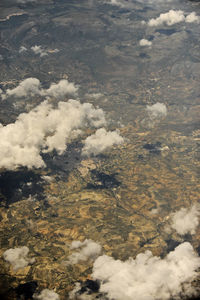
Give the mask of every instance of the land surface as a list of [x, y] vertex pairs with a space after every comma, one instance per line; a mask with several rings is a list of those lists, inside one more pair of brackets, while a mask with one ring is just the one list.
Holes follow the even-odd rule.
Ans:
[[[192, 204], [199, 202], [200, 187], [199, 170], [200, 125], [199, 120], [200, 107], [199, 96], [200, 60], [199, 26], [191, 24], [186, 26], [180, 25], [164, 29], [150, 28], [141, 25], [141, 21], [153, 17], [169, 7], [166, 3], [160, 4], [159, 8], [133, 1], [129, 7], [112, 6], [102, 1], [43, 1], [39, 4], [35, 3], [13, 5], [12, 1], [3, 1], [0, 24], [2, 42], [0, 47], [1, 61], [0, 88], [5, 89], [14, 87], [22, 80], [29, 77], [37, 77], [45, 87], [67, 76], [73, 82], [79, 85], [79, 97], [82, 102], [89, 102], [102, 108], [106, 113], [110, 129], [118, 128], [125, 141], [123, 145], [117, 146], [96, 157], [82, 158], [80, 154], [81, 144], [78, 139], [68, 146], [67, 152], [60, 156], [54, 153], [45, 156], [47, 168], [40, 170], [29, 170], [22, 168], [14, 171], [0, 170], [0, 216], [1, 220], [0, 233], [1, 248], [0, 253], [0, 289], [2, 299], [17, 299], [16, 288], [21, 284], [36, 281], [40, 289], [45, 288], [54, 289], [65, 300], [77, 281], [89, 279], [92, 271], [92, 260], [73, 265], [66, 265], [65, 261], [71, 253], [70, 245], [73, 240], [91, 239], [102, 245], [105, 254], [124, 260], [148, 249], [155, 255], [163, 257], [184, 241], [190, 241], [196, 251], [200, 253], [200, 226], [195, 234], [181, 237], [174, 231], [167, 231], [171, 213], [183, 207], [189, 208]], [[10, 99], [0, 102], [0, 122], [4, 125], [15, 121], [20, 112], [27, 112], [42, 101], [40, 96], [28, 99]], [[35, 257], [35, 263], [15, 272], [10, 265], [3, 260], [2, 255], [5, 250], [25, 245], [30, 248], [30, 257]], [[146, 106], [157, 102], [164, 103], [167, 108], [167, 116], [152, 121], [147, 115]], [[187, 11], [195, 11], [200, 15], [200, 6], [196, 2], [175, 1], [172, 9], [180, 9], [182, 4]], [[41, 45], [49, 51], [47, 56], [41, 57], [32, 53], [30, 48], [35, 45]], [[139, 42], [144, 36], [153, 42], [152, 47], [140, 47]], [[23, 45], [29, 50], [20, 54], [18, 49]], [[101, 95], [95, 98], [94, 93]], [[54, 53], [54, 48], [60, 51]], [[198, 286], [198, 280], [193, 284]]]

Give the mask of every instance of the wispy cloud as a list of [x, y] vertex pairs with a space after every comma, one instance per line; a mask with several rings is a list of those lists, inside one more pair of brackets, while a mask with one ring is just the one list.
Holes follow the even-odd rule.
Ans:
[[157, 102], [158, 103], [156, 103], [152, 105], [147, 105], [146, 109], [150, 118], [153, 120], [158, 118], [165, 117], [167, 114], [167, 108], [165, 104]]
[[72, 253], [68, 258], [67, 264], [76, 264], [80, 261], [85, 261], [89, 259], [94, 259], [100, 255], [102, 247], [101, 246], [101, 245], [89, 239], [87, 239], [82, 242], [78, 241], [73, 241], [71, 245], [71, 249], [74, 250], [76, 250], [76, 252]]

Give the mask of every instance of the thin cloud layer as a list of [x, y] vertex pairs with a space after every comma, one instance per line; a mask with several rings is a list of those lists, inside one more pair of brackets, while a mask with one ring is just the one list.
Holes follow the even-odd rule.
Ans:
[[36, 78], [32, 78], [32, 77], [24, 80], [20, 82], [18, 86], [12, 89], [7, 89], [5, 93], [1, 95], [2, 99], [4, 100], [8, 97], [13, 97], [18, 98], [25, 97], [34, 96], [38, 95], [44, 97], [48, 96], [51, 97], [59, 98], [59, 99], [63, 98], [67, 95], [76, 95], [78, 88], [74, 83], [72, 83], [65, 79], [60, 80], [58, 83], [52, 83], [48, 89], [42, 89], [40, 81]]
[[84, 146], [82, 150], [82, 155], [84, 156], [97, 155], [103, 152], [108, 149], [114, 145], [118, 145], [123, 143], [124, 141], [123, 137], [120, 136], [118, 132], [119, 131], [106, 131], [105, 128], [100, 128], [92, 135], [86, 138], [85, 143], [84, 141]]
[[33, 295], [33, 299], [38, 300], [59, 300], [60, 298], [60, 297], [57, 293], [53, 291], [48, 289], [44, 289], [40, 294], [35, 294]]
[[29, 265], [35, 262], [35, 259], [33, 258], [28, 258], [27, 256], [29, 252], [29, 248], [25, 246], [17, 248], [13, 248], [6, 250], [3, 254], [3, 258], [12, 265], [14, 271], [16, 271]]
[[89, 239], [85, 239], [84, 242], [77, 241], [73, 241], [71, 245], [71, 249], [74, 250], [78, 250], [78, 251], [71, 254], [68, 258], [67, 264], [76, 264], [80, 261], [85, 261], [89, 259], [94, 259], [101, 254], [101, 245]]
[[82, 104], [76, 100], [70, 100], [67, 102], [59, 102], [57, 108], [54, 107], [46, 101], [43, 102], [34, 109], [27, 113], [20, 114], [16, 122], [5, 126], [0, 125], [0, 134], [1, 138], [0, 143], [0, 168], [14, 169], [20, 166], [25, 166], [29, 168], [37, 168], [44, 167], [45, 165], [40, 152], [46, 153], [55, 150], [61, 155], [67, 148], [67, 143], [77, 137], [77, 135], [81, 134], [81, 129], [88, 127], [100, 127], [106, 124], [104, 113], [102, 109], [95, 109], [92, 104], [86, 103]]
[[147, 25], [152, 27], [155, 26], [163, 25], [171, 26], [178, 23], [182, 22], [191, 23], [195, 22], [199, 22], [200, 19], [199, 16], [198, 17], [194, 11], [186, 16], [185, 17], [185, 12], [184, 12], [181, 10], [170, 10], [169, 12], [165, 13], [161, 13], [159, 17], [151, 19], [148, 21]]
[[122, 300], [161, 300], [159, 299], [165, 300], [174, 298], [178, 299], [182, 299], [183, 296], [191, 296], [195, 293], [191, 283], [196, 276], [196, 271], [200, 266], [200, 257], [195, 253], [191, 244], [186, 242], [178, 246], [163, 259], [152, 255], [151, 251], [146, 251], [145, 253], [137, 255], [136, 259], [131, 258], [124, 262], [105, 255], [98, 257], [94, 263], [92, 277], [95, 280], [100, 280], [100, 292], [105, 293], [109, 299]]
[[193, 205], [192, 207], [188, 209], [186, 208], [182, 208], [178, 211], [173, 214], [172, 217], [172, 222], [171, 227], [176, 230], [178, 234], [183, 235], [190, 233], [188, 234], [195, 234], [197, 228], [199, 224], [200, 210], [200, 206], [198, 205]]

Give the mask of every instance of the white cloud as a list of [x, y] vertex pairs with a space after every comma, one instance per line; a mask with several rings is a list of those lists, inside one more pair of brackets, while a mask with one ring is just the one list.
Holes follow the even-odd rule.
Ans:
[[[141, 124], [150, 128], [154, 127], [154, 125], [158, 123], [165, 117], [166, 117], [167, 113], [167, 108], [165, 104], [157, 102], [158, 103], [156, 103], [152, 105], [147, 105], [146, 108], [147, 115], [145, 117], [141, 122]], [[170, 150], [167, 148], [159, 149], [162, 150]]]
[[[79, 293], [81, 289], [81, 285], [78, 281], [77, 283], [76, 281], [74, 289], [69, 293], [69, 299], [76, 300], [74, 299], [79, 300], [94, 300], [94, 298], [92, 294], [88, 294], [87, 291], [85, 294], [85, 292], [81, 294]], [[104, 298], [100, 297], [102, 298], [97, 298], [100, 299], [104, 300], [106, 298], [102, 297]]]
[[142, 39], [139, 41], [139, 45], [142, 46], [151, 46], [152, 44], [152, 42], [146, 39]]
[[122, 7], [124, 6], [123, 3], [123, 1], [119, 0], [110, 0], [109, 4], [110, 3], [112, 5], [114, 5]]
[[48, 55], [48, 53], [44, 48], [43, 50], [42, 46], [34, 45], [36, 46], [32, 46], [31, 49], [36, 55], [40, 55], [40, 57], [43, 57]]
[[[66, 149], [66, 144], [73, 139], [80, 135], [82, 128], [89, 127], [93, 127], [98, 128], [106, 125], [104, 113], [102, 109], [95, 109], [91, 104], [87, 103], [82, 104], [78, 101], [72, 99], [67, 102], [59, 102], [56, 109], [46, 100], [28, 113], [21, 114], [15, 123], [4, 126], [0, 125], [0, 131], [1, 137], [0, 146], [0, 154], [2, 158], [0, 161], [0, 168], [14, 169], [20, 166], [25, 166], [29, 168], [35, 167], [36, 168], [44, 167], [45, 165], [40, 152], [46, 153], [55, 150], [61, 155]], [[0, 95], [3, 100], [9, 97], [21, 98], [37, 96], [44, 97], [52, 97], [58, 99], [63, 99], [67, 95], [77, 95], [78, 87], [72, 83], [65, 79], [61, 80], [57, 83], [52, 83], [49, 88], [43, 89], [40, 82], [37, 78], [28, 78], [20, 82], [18, 86], [12, 89], [7, 89], [4, 94], [0, 89]], [[87, 156], [91, 154], [96, 155], [109, 148], [113, 145], [117, 145], [122, 143], [123, 139], [117, 131], [106, 131], [103, 127], [94, 134], [88, 137], [84, 142], [82, 154]]]
[[86, 94], [85, 96], [90, 99], [96, 99], [97, 100], [103, 96], [105, 96], [103, 94], [99, 93], [93, 93], [89, 94]]
[[52, 49], [48, 50], [48, 53], [56, 53], [60, 52], [60, 50], [56, 48], [54, 49]]
[[157, 102], [158, 103], [153, 104], [152, 106], [148, 105], [147, 105], [146, 109], [151, 120], [155, 120], [166, 116], [167, 114], [167, 108], [165, 104]]
[[41, 47], [43, 46], [34, 45], [36, 46], [32, 46], [31, 49], [35, 54], [40, 56], [41, 57], [47, 56], [49, 53], [58, 53], [59, 51], [59, 49], [55, 48], [57, 49], [45, 49]]
[[21, 46], [19, 50], [19, 53], [22, 53], [27, 51], [27, 48], [25, 46]]
[[31, 96], [40, 95], [41, 92], [40, 87], [40, 81], [36, 78], [28, 78], [20, 82], [20, 84], [15, 88], [11, 89], [7, 89], [6, 92], [4, 99], [5, 98], [9, 96], [20, 97], [18, 98], [22, 97]]
[[55, 292], [51, 290], [47, 289], [45, 289], [39, 294], [35, 294], [33, 295], [33, 299], [38, 300], [58, 300], [60, 299], [59, 295]]
[[178, 211], [173, 214], [172, 217], [172, 222], [171, 227], [176, 230], [178, 234], [183, 235], [188, 234], [186, 233], [194, 234], [199, 224], [200, 210], [200, 205], [194, 204], [191, 208], [187, 209], [188, 208], [182, 208]]
[[36, 2], [38, 0], [17, 0], [17, 3], [24, 4], [32, 2]]
[[84, 242], [77, 241], [73, 241], [71, 245], [71, 248], [72, 250], [77, 249], [81, 249], [76, 252], [72, 253], [68, 258], [67, 264], [76, 264], [80, 261], [85, 261], [89, 259], [94, 259], [101, 254], [101, 245], [89, 239], [85, 239]]
[[151, 208], [150, 214], [154, 215], [159, 213], [159, 208], [153, 208], [152, 210]]
[[100, 128], [92, 135], [86, 138], [85, 143], [84, 141], [84, 146], [82, 150], [82, 155], [88, 156], [93, 155], [97, 155], [108, 149], [114, 145], [118, 145], [123, 143], [124, 141], [123, 137], [120, 136], [118, 132], [119, 131], [106, 131], [105, 128]]
[[[74, 289], [71, 291], [70, 291], [69, 295], [69, 299], [73, 300], [77, 299], [75, 300], [92, 300], [97, 299], [91, 294], [87, 292], [81, 293], [80, 292], [81, 288], [82, 288], [80, 283], [76, 281]], [[107, 299], [108, 298], [100, 297], [101, 298], [98, 297], [98, 299], [103, 300]]]
[[75, 95], [78, 89], [78, 87], [73, 84], [75, 83], [71, 83], [67, 81], [69, 80], [64, 79], [62, 80], [61, 80], [56, 84], [57, 83], [52, 83], [49, 88], [49, 89], [44, 90], [44, 88], [41, 92], [41, 95], [48, 96], [56, 98], [60, 98], [59, 99], [64, 97], [67, 95]]
[[0, 134], [1, 138], [0, 143], [0, 168], [14, 169], [20, 166], [25, 166], [29, 168], [35, 167], [36, 168], [44, 167], [45, 165], [40, 152], [50, 152], [55, 149], [61, 155], [66, 149], [68, 141], [69, 142], [79, 134], [81, 133], [81, 129], [91, 126], [97, 128], [106, 124], [104, 113], [102, 109], [95, 109], [92, 104], [86, 103], [82, 104], [76, 100], [70, 100], [67, 102], [59, 102], [57, 108], [54, 107], [46, 101], [43, 102], [34, 109], [27, 113], [20, 114], [16, 122], [3, 126], [0, 123]]
[[160, 14], [160, 16], [159, 17], [154, 19], [150, 19], [148, 23], [149, 26], [158, 26], [164, 24], [170, 26], [183, 21], [185, 20], [184, 12], [181, 10], [176, 11], [174, 10], [170, 10], [169, 12]]
[[[56, 48], [54, 49], [44, 49], [41, 45], [37, 46], [39, 45], [34, 45], [36, 46], [32, 46], [30, 49], [34, 52], [34, 54], [41, 56], [40, 57], [48, 56], [46, 55], [53, 53], [58, 53], [60, 50]], [[29, 50], [24, 46], [22, 46], [19, 48], [19, 52], [20, 54], [25, 52]]]
[[160, 5], [162, 3], [171, 2], [175, 0], [138, 0], [138, 2], [145, 3], [145, 4], [148, 3], [156, 5], [156, 4]]
[[71, 291], [70, 291], [69, 295], [69, 299], [73, 299], [71, 300], [77, 299], [77, 295], [78, 293], [81, 289], [81, 285], [78, 281], [77, 283], [76, 281], [74, 289]]
[[19, 269], [26, 267], [29, 264], [31, 264], [35, 262], [35, 259], [33, 258], [29, 258], [27, 257], [29, 250], [29, 248], [25, 246], [18, 248], [13, 248], [6, 250], [3, 254], [3, 258], [13, 266], [13, 270], [16, 271]]
[[40, 81], [36, 78], [28, 78], [20, 82], [18, 86], [12, 89], [7, 89], [5, 93], [1, 95], [1, 96], [4, 101], [7, 97], [12, 96], [17, 98], [33, 96], [40, 95], [38, 96], [47, 97], [45, 96], [54, 97], [60, 99], [65, 97], [67, 95], [76, 95], [78, 88], [77, 86], [65, 79], [60, 80], [58, 83], [52, 83], [48, 89], [42, 89]]
[[192, 23], [195, 22], [199, 23], [200, 19], [200, 17], [196, 15], [196, 12], [194, 12], [190, 13], [187, 17], [186, 15], [185, 21], [188, 23]]
[[54, 178], [50, 176], [44, 175], [40, 177], [45, 181], [49, 183], [55, 180], [54, 179]]
[[165, 25], [170, 26], [184, 21], [190, 23], [195, 22], [199, 22], [199, 18], [196, 14], [195, 12], [190, 13], [189, 15], [185, 17], [185, 13], [181, 10], [170, 10], [166, 13], [164, 13], [160, 14], [160, 16], [154, 19], [150, 19], [148, 23], [146, 23], [150, 26], [157, 26], [165, 24]]
[[114, 258], [104, 255], [97, 258], [94, 263], [92, 277], [95, 280], [100, 280], [100, 292], [105, 293], [109, 299], [122, 300], [152, 300], [181, 299], [185, 296], [191, 296], [194, 292], [191, 282], [196, 277], [197, 273], [195, 272], [200, 266], [200, 259], [196, 253], [195, 253], [191, 244], [186, 242], [178, 246], [163, 259], [152, 255], [151, 251], [147, 251], [144, 253], [137, 255], [136, 259], [129, 258], [127, 261], [114, 260]]

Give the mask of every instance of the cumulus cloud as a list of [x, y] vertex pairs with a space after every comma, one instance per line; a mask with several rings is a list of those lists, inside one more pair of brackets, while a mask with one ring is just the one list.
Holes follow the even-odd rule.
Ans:
[[22, 97], [31, 96], [40, 95], [40, 81], [36, 78], [28, 78], [20, 82], [18, 86], [12, 89], [7, 89], [5, 95], [4, 94], [4, 99], [10, 96], [19, 97], [19, 98]]
[[35, 54], [40, 56], [41, 57], [47, 56], [48, 54], [48, 53], [44, 48], [43, 50], [42, 46], [34, 45], [36, 46], [32, 46], [31, 49]]
[[185, 20], [184, 12], [181, 10], [176, 11], [174, 10], [170, 10], [169, 12], [160, 14], [160, 16], [154, 19], [150, 19], [148, 23], [149, 26], [158, 26], [164, 24], [170, 26], [183, 21]]
[[176, 230], [178, 234], [183, 235], [190, 233], [191, 234], [195, 234], [197, 228], [199, 224], [200, 210], [200, 205], [195, 204], [190, 208], [182, 208], [178, 211], [173, 214], [172, 217], [172, 222], [171, 227]]
[[59, 99], [63, 98], [67, 95], [76, 95], [78, 88], [75, 84], [70, 82], [66, 79], [62, 79], [57, 83], [52, 83], [48, 89], [42, 89], [40, 81], [36, 78], [28, 78], [20, 82], [18, 86], [12, 89], [7, 89], [5, 93], [1, 95], [2, 99], [5, 100], [6, 98], [11, 96], [17, 98], [25, 97], [34, 96], [38, 95], [44, 97], [48, 96], [51, 97], [59, 98]]
[[41, 95], [48, 96], [56, 98], [62, 98], [66, 96], [67, 95], [76, 95], [76, 93], [78, 89], [78, 87], [74, 85], [74, 83], [67, 82], [69, 81], [65, 79], [62, 80], [61, 80], [56, 84], [57, 83], [52, 83], [49, 88], [50, 89], [43, 90], [45, 89], [41, 90]]
[[195, 22], [199, 23], [200, 19], [200, 17], [195, 14], [197, 13], [193, 12], [191, 13], [187, 16], [186, 16], [185, 20], [187, 23], [191, 23]]
[[165, 24], [163, 25], [171, 26], [178, 23], [182, 22], [186, 22], [190, 23], [195, 22], [199, 22], [199, 15], [198, 17], [194, 11], [186, 16], [185, 17], [185, 13], [181, 10], [170, 10], [166, 13], [161, 13], [160, 16], [154, 19], [150, 19], [147, 24], [149, 26], [157, 26]]
[[71, 254], [68, 258], [68, 259], [67, 263], [72, 264], [76, 264], [80, 261], [85, 261], [89, 259], [94, 259], [101, 254], [101, 245], [89, 239], [85, 239], [83, 242], [77, 241], [73, 241], [71, 245], [71, 249], [74, 250], [78, 250], [78, 251]]
[[55, 150], [61, 155], [67, 148], [67, 143], [74, 139], [79, 134], [81, 134], [81, 129], [89, 126], [98, 128], [106, 124], [104, 113], [102, 109], [95, 109], [92, 104], [86, 103], [82, 104], [76, 100], [70, 100], [67, 102], [59, 102], [55, 109], [47, 100], [43, 102], [34, 109], [27, 113], [20, 114], [16, 122], [3, 126], [0, 123], [0, 134], [1, 138], [0, 143], [0, 168], [14, 169], [20, 166], [25, 166], [29, 168], [35, 167], [36, 168], [44, 167], [45, 165], [40, 152], [46, 153]]
[[14, 271], [18, 271], [17, 270], [25, 267], [29, 264], [31, 264], [35, 262], [35, 259], [33, 258], [28, 258], [27, 256], [29, 252], [29, 248], [25, 246], [17, 248], [13, 248], [6, 250], [3, 254], [3, 258], [12, 265]]
[[130, 258], [126, 261], [115, 260], [115, 259], [106, 255], [99, 256], [95, 261], [93, 265], [93, 269], [92, 278], [95, 280], [100, 280], [100, 292], [105, 293], [109, 299], [122, 300], [158, 300], [160, 299], [165, 300], [174, 298], [177, 299], [182, 299], [183, 296], [192, 296], [195, 292], [191, 284], [197, 274], [196, 271], [200, 266], [200, 259], [196, 253], [195, 253], [191, 244], [186, 242], [178, 246], [163, 259], [152, 255], [151, 251], [147, 251], [144, 253], [138, 254], [135, 259]]
[[47, 289], [43, 289], [41, 293], [39, 294], [35, 294], [33, 295], [33, 299], [38, 300], [58, 300], [60, 299], [59, 295], [55, 292], [51, 290]]
[[146, 39], [142, 39], [139, 41], [139, 45], [142, 46], [151, 46], [152, 44], [152, 42]]
[[123, 143], [124, 141], [123, 137], [120, 136], [118, 132], [119, 131], [106, 131], [105, 128], [100, 128], [92, 135], [86, 138], [86, 139], [84, 142], [84, 146], [82, 150], [82, 155], [87, 156], [93, 155], [97, 155], [108, 149], [114, 145], [118, 145]]
[[161, 118], [166, 116], [167, 114], [167, 108], [165, 104], [157, 102], [158, 103], [153, 104], [152, 106], [148, 105], [147, 105], [146, 109], [151, 120], [153, 121], [153, 120]]

